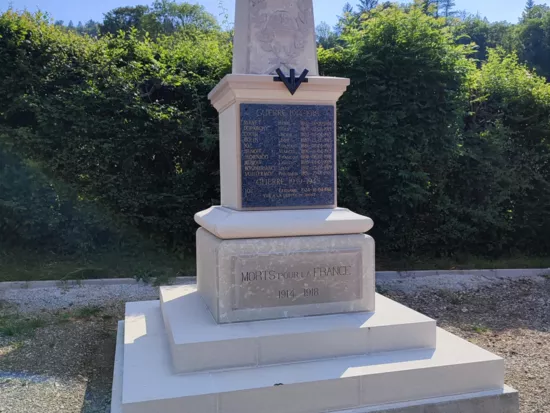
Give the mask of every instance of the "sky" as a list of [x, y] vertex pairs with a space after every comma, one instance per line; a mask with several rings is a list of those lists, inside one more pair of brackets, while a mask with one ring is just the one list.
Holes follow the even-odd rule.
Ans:
[[[0, 0], [0, 11], [4, 11], [11, 5], [14, 9], [35, 11], [37, 9], [47, 12], [56, 20], [64, 20], [66, 25], [71, 19], [76, 26], [78, 21], [84, 22], [90, 19], [98, 21], [103, 21], [103, 14], [117, 7], [152, 3], [154, 0]], [[525, 6], [525, 0], [455, 0], [457, 10], [463, 10], [486, 17], [491, 21], [501, 21], [505, 20], [513, 23], [517, 22]], [[317, 24], [323, 21], [331, 25], [335, 24], [343, 6], [348, 0], [314, 0], [315, 19]], [[221, 21], [225, 20], [223, 16], [228, 13], [230, 22], [232, 23], [235, 5], [235, 0], [187, 0], [188, 2], [201, 4]], [[352, 6], [356, 1], [350, 0]], [[536, 1], [537, 5], [544, 1]], [[223, 11], [224, 7], [227, 12]]]

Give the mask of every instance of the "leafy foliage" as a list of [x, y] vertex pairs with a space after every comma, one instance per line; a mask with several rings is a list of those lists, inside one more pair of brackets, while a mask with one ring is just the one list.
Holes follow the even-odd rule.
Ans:
[[[503, 242], [508, 241], [510, 250], [526, 250], [541, 253], [548, 251], [550, 244], [547, 234], [550, 228], [550, 86], [543, 78], [530, 74], [524, 65], [520, 65], [515, 55], [507, 55], [501, 49], [490, 53], [488, 62], [478, 74], [472, 98], [472, 111], [469, 120], [470, 129], [476, 138], [495, 147], [498, 151], [491, 159], [491, 167], [501, 164], [500, 168], [482, 176], [486, 183], [492, 182], [493, 189], [482, 188], [483, 197], [493, 201], [500, 199], [498, 210], [500, 214], [492, 213], [491, 223], [507, 229], [506, 234], [500, 233], [498, 237], [504, 236]], [[497, 243], [497, 236], [491, 241], [493, 245]], [[491, 231], [488, 227], [483, 233]]]
[[489, 50], [498, 47], [511, 51], [515, 48], [514, 28], [511, 24], [504, 22], [491, 23], [486, 19], [481, 19], [478, 17], [469, 16], [464, 19], [455, 22], [452, 29], [454, 33], [456, 40], [459, 44], [473, 44], [475, 48], [475, 53], [472, 57], [476, 59], [479, 67], [488, 59]]
[[[518, 25], [490, 22], [476, 17], [454, 18], [453, 1], [419, 0], [408, 6], [362, 0], [355, 11], [348, 3], [334, 31], [326, 23], [318, 26], [319, 56], [322, 74], [351, 78], [351, 85], [339, 103], [339, 203], [373, 218], [380, 255], [421, 256], [541, 254], [550, 249], [550, 87], [540, 75], [549, 76], [550, 14], [546, 7], [531, 5]], [[197, 6], [163, 0], [148, 6], [123, 7], [106, 14], [100, 33], [93, 33], [94, 22], [70, 28], [57, 21], [54, 25], [42, 16], [8, 11], [0, 16], [0, 105], [0, 233], [8, 244], [40, 246], [58, 238], [57, 250], [89, 249], [119, 236], [87, 206], [101, 205], [148, 236], [176, 246], [193, 244], [195, 226], [192, 214], [219, 201], [218, 117], [205, 96], [231, 68], [231, 33], [221, 31], [213, 17]]]
[[544, 76], [550, 80], [550, 9], [546, 6], [537, 5], [533, 7], [525, 13], [524, 18], [518, 28], [517, 37], [518, 35], [518, 51], [521, 59], [529, 63], [530, 66], [537, 71], [537, 73]]
[[134, 28], [140, 33], [147, 33], [154, 38], [162, 34], [169, 35], [185, 29], [215, 30], [219, 29], [216, 19], [212, 15], [205, 11], [204, 7], [198, 4], [182, 3], [177, 3], [173, 0], [156, 0], [151, 7], [139, 5], [132, 7], [122, 7], [114, 9], [106, 14], [101, 30], [103, 34], [109, 33], [116, 34], [120, 31], [126, 32]]
[[221, 33], [186, 32], [152, 41], [147, 38], [139, 41], [137, 31], [94, 40], [52, 26], [40, 16], [8, 12], [0, 18], [0, 89], [8, 92], [7, 98], [0, 102], [0, 135], [21, 153], [38, 162], [56, 177], [78, 188], [81, 197], [103, 203], [146, 233], [158, 234], [172, 243], [190, 242], [194, 237], [193, 213], [218, 199], [218, 169], [217, 116], [205, 96], [230, 67], [230, 46]]
[[339, 116], [340, 131], [339, 142], [339, 202], [374, 217], [377, 223], [375, 238], [390, 251], [407, 251], [412, 254], [422, 252], [429, 246], [439, 246], [443, 234], [434, 237], [444, 218], [439, 213], [440, 204], [448, 203], [444, 189], [448, 173], [448, 164], [455, 155], [459, 131], [467, 97], [465, 86], [467, 78], [473, 67], [466, 58], [467, 48], [455, 44], [449, 32], [442, 27], [443, 22], [427, 16], [418, 8], [407, 13], [396, 7], [378, 11], [362, 24], [359, 30], [352, 30], [343, 35], [346, 44], [345, 48], [319, 52], [324, 74], [353, 78], [351, 86], [341, 100]]
[[88, 252], [118, 242], [120, 234], [116, 229], [116, 225], [99, 212], [93, 204], [79, 198], [76, 193], [65, 186], [60, 185], [54, 186], [49, 178], [34, 166], [24, 162], [14, 154], [5, 148], [0, 147], [0, 235], [0, 246], [5, 247], [33, 247], [63, 253]]

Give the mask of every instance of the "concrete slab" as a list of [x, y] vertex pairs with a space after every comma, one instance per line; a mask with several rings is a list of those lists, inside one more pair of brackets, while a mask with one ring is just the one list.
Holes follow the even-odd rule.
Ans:
[[368, 232], [373, 226], [373, 221], [368, 217], [362, 216], [344, 208], [261, 211], [240, 211], [220, 206], [214, 206], [196, 214], [194, 219], [197, 223], [220, 239], [237, 239], [273, 237], [331, 235], [355, 234]]
[[[423, 400], [484, 392], [503, 393], [504, 362], [501, 358], [440, 329], [437, 330], [437, 348], [399, 351], [288, 364], [183, 375], [177, 375], [173, 372], [167, 336], [164, 330], [159, 301], [128, 304], [124, 338], [123, 388], [122, 413], [180, 413], [185, 410], [206, 413], [314, 413], [349, 410], [366, 413], [366, 408], [382, 408], [391, 403], [419, 403]], [[502, 413], [502, 410], [487, 410], [487, 413]], [[419, 410], [425, 412], [438, 410]]]
[[111, 408], [110, 413], [122, 413], [122, 397], [123, 375], [124, 346], [124, 321], [119, 321], [118, 324], [116, 344], [116, 348], [114, 366], [112, 390], [111, 403]]
[[376, 295], [377, 311], [373, 313], [355, 313], [228, 324], [217, 324], [199, 295], [188, 287], [173, 286], [161, 288], [160, 292], [162, 313], [170, 345], [175, 371], [179, 373], [293, 362], [416, 348], [436, 348], [436, 321], [429, 318], [381, 295]]
[[333, 412], [336, 413], [519, 413], [519, 401], [518, 392], [514, 389], [505, 385], [502, 390], [472, 393], [462, 395], [428, 399], [417, 401], [362, 408], [358, 409], [348, 410], [344, 412]]

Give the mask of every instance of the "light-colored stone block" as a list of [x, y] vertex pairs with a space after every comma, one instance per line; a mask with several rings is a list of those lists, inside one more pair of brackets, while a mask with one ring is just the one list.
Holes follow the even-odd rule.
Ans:
[[291, 95], [285, 85], [281, 82], [274, 82], [273, 76], [259, 75], [249, 75], [231, 74], [225, 76], [207, 96], [214, 107], [221, 113], [231, 106], [243, 103], [288, 104], [325, 105], [330, 104], [334, 105], [346, 90], [351, 81], [345, 78], [312, 76], [308, 78], [308, 82], [302, 84], [295, 94]]
[[495, 391], [490, 391], [471, 393], [459, 395], [433, 398], [407, 402], [387, 404], [380, 406], [365, 407], [357, 409], [335, 412], [334, 413], [519, 413], [519, 401], [518, 392], [512, 388], [505, 385], [503, 388]]
[[123, 377], [124, 345], [124, 321], [119, 321], [117, 327], [117, 333], [115, 355], [112, 387], [111, 400], [111, 406], [110, 413], [122, 413], [122, 395]]
[[368, 232], [373, 226], [372, 219], [355, 213], [346, 208], [324, 209], [290, 210], [258, 211], [241, 211], [219, 206], [214, 206], [195, 215], [195, 221], [202, 227], [220, 239], [271, 238], [275, 237], [358, 234]]
[[306, 68], [315, 77], [318, 73], [315, 30], [312, 0], [237, 0], [236, 5], [233, 73], [252, 74], [274, 74], [279, 67], [284, 73], [288, 74], [290, 69], [296, 69], [299, 74]]
[[[311, 398], [311, 385], [307, 383], [297, 383], [291, 386], [282, 383], [266, 388], [254, 389], [236, 392], [221, 393], [219, 397], [220, 405], [219, 413], [272, 413], [276, 412], [293, 413], [317, 413], [351, 408], [360, 404], [359, 398], [361, 383], [358, 377], [347, 377], [333, 380], [321, 381], [316, 383], [315, 396]], [[250, 383], [251, 388], [254, 383]]]
[[366, 354], [373, 352], [384, 352], [416, 348], [436, 348], [436, 322], [431, 319], [382, 296], [377, 295], [377, 313], [356, 313], [226, 324], [220, 325], [216, 323], [193, 286], [171, 286], [161, 288], [160, 299], [163, 317], [171, 349], [174, 372], [185, 373], [239, 367], [256, 366]]
[[197, 231], [197, 267], [198, 289], [217, 322], [223, 323], [351, 312], [374, 311], [374, 242], [371, 237], [361, 234], [302, 237], [292, 237], [228, 240], [221, 240], [202, 228]]
[[[328, 411], [338, 411], [344, 413], [389, 412], [396, 409], [400, 413], [437, 412], [437, 406], [483, 406], [482, 413], [517, 413], [517, 394], [503, 386], [503, 359], [440, 329], [437, 330], [437, 349], [406, 350], [370, 355], [344, 357], [296, 363], [204, 373], [178, 375], [173, 373], [167, 335], [157, 333], [164, 330], [159, 302], [133, 303], [127, 307], [124, 348], [122, 413], [180, 413], [184, 411], [211, 413], [230, 413], [253, 412], [278, 413], [282, 411], [296, 413], [320, 413]], [[473, 398], [484, 398], [478, 404]], [[502, 406], [508, 410], [492, 410]], [[425, 410], [415, 410], [422, 405]], [[445, 413], [449, 410], [438, 410]]]

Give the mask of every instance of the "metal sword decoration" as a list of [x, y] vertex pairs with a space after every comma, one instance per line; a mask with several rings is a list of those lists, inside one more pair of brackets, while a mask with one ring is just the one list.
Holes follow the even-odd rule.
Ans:
[[308, 79], [306, 77], [309, 72], [306, 68], [299, 77], [300, 78], [296, 78], [296, 74], [295, 69], [290, 69], [290, 76], [287, 78], [279, 67], [276, 71], [279, 77], [274, 77], [274, 81], [283, 82], [291, 94], [294, 95], [302, 83], [308, 83]]

